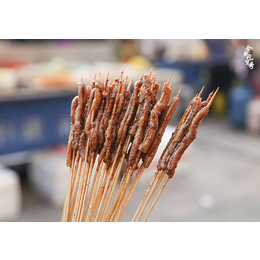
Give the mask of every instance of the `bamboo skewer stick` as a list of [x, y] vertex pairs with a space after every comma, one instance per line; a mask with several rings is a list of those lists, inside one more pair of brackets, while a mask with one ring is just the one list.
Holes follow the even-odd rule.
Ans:
[[[112, 168], [110, 168], [108, 176], [106, 182], [103, 194], [102, 195], [100, 203], [97, 211], [96, 218], [96, 220], [99, 216], [97, 215], [100, 214], [100, 221], [103, 221], [106, 211], [107, 207], [107, 203], [110, 195], [111, 188], [111, 184], [113, 177], [113, 170], [112, 172], [113, 165]], [[101, 209], [101, 207], [102, 208], [102, 212]], [[100, 212], [101, 211], [101, 214]]]
[[119, 202], [118, 202], [114, 211], [112, 215], [112, 221], [117, 222], [120, 215], [120, 213], [122, 209], [126, 196], [126, 191], [132, 177], [133, 173], [129, 173], [132, 175], [129, 175], [127, 179], [125, 184], [124, 185], [122, 192], [120, 196]]
[[126, 209], [134, 192], [141, 177], [145, 169], [143, 165], [141, 165], [141, 166], [138, 170], [134, 179], [129, 189], [127, 194], [124, 199], [121, 205], [123, 206], [123, 203], [125, 203], [124, 207], [122, 211], [121, 213], [119, 208], [119, 214], [120, 214], [116, 220], [117, 221], [121, 221], [121, 220]]
[[158, 174], [158, 169], [155, 174], [154, 175], [154, 176], [147, 189], [137, 209], [133, 218], [132, 217], [132, 222], [135, 221], [136, 216], [137, 218], [138, 213], [140, 210], [147, 196], [150, 191], [150, 190], [153, 185], [156, 178]]
[[109, 176], [110, 178], [111, 167], [108, 167], [107, 172], [106, 170], [105, 176], [101, 189], [102, 190], [100, 194], [99, 195], [100, 199], [99, 197], [99, 202], [96, 214], [94, 220], [94, 222], [97, 222], [99, 218], [99, 216], [102, 206], [104, 199], [105, 198], [107, 194], [105, 190], [106, 186], [108, 182]]
[[[73, 170], [73, 174], [72, 183], [70, 189], [70, 197], [68, 199], [69, 204], [71, 202], [71, 198], [73, 194], [74, 189], [75, 181], [77, 174], [77, 172], [75, 172], [75, 160], [73, 163], [74, 168]], [[78, 160], [79, 156], [79, 153], [74, 150], [74, 151], [76, 155], [76, 159], [75, 157], [76, 163], [79, 159]]]
[[62, 216], [62, 220], [60, 221], [64, 222], [67, 221], [67, 218], [69, 207], [70, 198], [69, 200], [71, 193], [71, 185], [73, 184], [71, 184], [73, 176], [73, 172], [75, 156], [75, 151], [73, 151], [72, 160], [72, 164], [70, 169], [70, 173], [68, 185], [67, 189], [66, 196], [65, 200], [64, 205]]
[[106, 202], [104, 204], [104, 209], [103, 214], [101, 220], [102, 221], [104, 221], [106, 215], [114, 192], [116, 185], [118, 179], [123, 165], [124, 159], [124, 155], [120, 160], [120, 161], [114, 175], [111, 175], [111, 177], [108, 181], [111, 186], [111, 188], [108, 194]]
[[138, 222], [140, 219], [145, 209], [148, 204], [154, 193], [158, 187], [165, 174], [166, 173], [162, 171], [158, 174], [157, 178], [158, 177], [154, 184], [154, 185], [151, 190], [150, 193], [147, 198], [144, 205], [135, 222]]
[[126, 191], [128, 185], [130, 181], [133, 174], [133, 170], [131, 169], [130, 169], [125, 173], [118, 190], [117, 194], [108, 214], [106, 221], [113, 221], [114, 217], [114, 216], [117, 212], [118, 208], [120, 205], [120, 203], [123, 198]]
[[79, 181], [79, 183], [76, 194], [76, 198], [74, 211], [72, 217], [72, 221], [74, 222], [78, 211], [79, 201], [81, 192], [82, 184], [82, 180], [84, 176], [83, 175], [82, 169], [83, 165], [83, 161], [81, 158], [80, 162], [80, 166], [78, 175]]
[[[101, 199], [101, 195], [102, 196], [105, 185], [105, 182], [107, 175], [108, 164], [105, 164], [103, 171], [101, 173], [100, 182], [95, 195], [94, 200], [93, 214], [91, 218], [95, 218], [95, 212], [97, 211], [96, 209], [98, 206]], [[94, 219], [93, 220], [94, 222]]]
[[93, 167], [90, 161], [90, 164], [87, 165], [87, 170], [88, 172], [86, 176], [86, 183], [83, 185], [85, 185], [84, 194], [82, 198], [82, 203], [80, 215], [80, 221], [83, 222], [84, 222], [85, 216], [86, 201], [88, 194], [88, 190], [90, 182], [92, 171], [91, 167], [92, 168]]
[[[117, 194], [116, 192], [115, 196], [114, 201], [113, 201], [109, 211], [108, 210], [108, 214], [106, 209], [105, 215], [106, 215], [105, 220], [107, 222], [111, 216], [111, 210], [112, 212], [115, 205], [115, 203], [117, 203], [119, 195], [120, 194], [123, 183], [126, 177], [126, 175], [124, 174], [118, 188]], [[113, 185], [112, 183], [113, 189], [111, 189], [109, 196], [109, 201], [107, 205], [107, 209], [109, 204], [110, 206], [110, 204], [112, 197], [120, 172], [120, 171], [117, 170], [116, 173], [115, 178], [113, 180]], [[107, 216], [106, 214], [107, 213]]]
[[[71, 207], [69, 215], [70, 222], [73, 215], [72, 216], [74, 208], [76, 198], [78, 191], [78, 189], [80, 181], [81, 172], [80, 171], [77, 175], [77, 170], [74, 176], [73, 185], [71, 188], [72, 188], [72, 191], [74, 186], [76, 176], [78, 176], [75, 189], [74, 194], [72, 200]], [[85, 163], [87, 159], [88, 155], [89, 147], [89, 142], [88, 140], [85, 154], [84, 165], [84, 172], [85, 170]], [[79, 158], [79, 150], [77, 153], [77, 157]], [[76, 169], [78, 166], [77, 164]]]
[[93, 190], [93, 185], [90, 185], [90, 182], [91, 178], [94, 165], [96, 157], [96, 153], [94, 152], [91, 159], [89, 171], [88, 176], [86, 187], [84, 195], [83, 203], [84, 203], [86, 198], [87, 198], [89, 186], [91, 186], [91, 188], [89, 196], [87, 200], [87, 201], [84, 212], [83, 217], [84, 220], [86, 216], [86, 215], [90, 200], [91, 194]]
[[[116, 158], [114, 161], [108, 181], [107, 185], [106, 185], [104, 193], [108, 192], [107, 191], [108, 185], [112, 183], [112, 187], [109, 192], [109, 194], [107, 197], [106, 201], [105, 201], [103, 209], [101, 213], [102, 217], [101, 216], [101, 221], [103, 221], [106, 214], [114, 192], [119, 175], [121, 171], [126, 154], [131, 138], [131, 135], [128, 135], [126, 139], [123, 147], [122, 156], [117, 166], [117, 169], [114, 175], [112, 174], [113, 172], [118, 159], [119, 153], [121, 149], [121, 145], [119, 145], [120, 149], [118, 147]], [[100, 206], [101, 208], [103, 201]]]
[[[89, 152], [89, 141], [88, 139], [85, 153], [84, 164], [83, 173], [84, 177], [81, 186], [81, 190], [79, 200], [78, 212], [76, 213], [76, 217], [77, 215], [76, 221], [79, 221], [79, 217], [82, 209], [82, 204], [84, 200], [84, 192], [86, 187], [86, 183], [89, 172], [89, 164], [87, 164], [87, 160]], [[93, 119], [93, 116], [92, 117]]]
[[88, 163], [86, 167], [86, 172], [84, 176], [83, 185], [83, 191], [82, 191], [83, 193], [81, 197], [79, 209], [77, 221], [81, 221], [82, 215], [83, 215], [85, 200], [86, 200], [85, 195], [86, 186], [89, 173], [90, 166]]
[[77, 192], [79, 181], [78, 167], [80, 159], [79, 156], [79, 151], [77, 151], [77, 159], [75, 164], [74, 173], [75, 178], [77, 178], [76, 184], [74, 188], [74, 191], [73, 196], [72, 196], [69, 210], [68, 219], [67, 221], [71, 221], [72, 220], [72, 216], [75, 203]]
[[93, 179], [93, 183], [92, 185], [94, 188], [92, 193], [91, 191], [91, 200], [88, 212], [86, 221], [89, 222], [91, 218], [91, 216], [95, 213], [92, 213], [93, 209], [93, 204], [94, 200], [97, 190], [97, 188], [101, 172], [101, 171], [103, 167], [103, 160], [98, 167], [95, 174], [95, 182]]
[[[77, 198], [72, 221], [78, 221], [79, 216], [78, 211], [80, 211], [80, 205], [82, 205], [82, 198], [84, 198], [84, 196], [83, 196], [86, 185], [86, 179], [89, 174], [89, 172], [88, 171], [85, 173], [88, 155], [89, 155], [89, 150], [90, 142], [88, 137], [85, 153], [83, 173], [81, 167], [80, 170], [78, 180], [80, 184], [80, 188], [78, 183], [76, 186], [77, 186], [76, 192], [77, 190]], [[91, 115], [91, 124], [94, 120], [94, 111], [90, 111]], [[88, 169], [89, 171], [89, 167], [87, 167], [87, 171]]]
[[164, 189], [170, 178], [167, 176], [167, 178], [163, 184], [154, 201], [148, 212], [143, 221], [143, 222], [147, 222], [146, 221], [155, 205], [157, 202], [161, 194]]

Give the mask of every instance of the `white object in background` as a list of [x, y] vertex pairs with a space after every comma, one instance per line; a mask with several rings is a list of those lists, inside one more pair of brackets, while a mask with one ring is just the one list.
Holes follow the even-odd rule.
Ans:
[[214, 207], [215, 203], [215, 198], [210, 194], [202, 194], [204, 195], [200, 196], [199, 201], [199, 205], [203, 208], [210, 208]]
[[66, 153], [62, 153], [54, 151], [44, 151], [42, 152], [36, 152], [32, 157], [31, 164], [29, 170], [29, 180], [35, 191], [43, 198], [50, 202], [54, 206], [63, 207], [64, 202], [68, 183], [69, 173], [69, 169], [66, 165]]
[[22, 198], [22, 194], [20, 182], [20, 178], [16, 172], [10, 169], [0, 165], [0, 221], [15, 221], [20, 213], [21, 212]]

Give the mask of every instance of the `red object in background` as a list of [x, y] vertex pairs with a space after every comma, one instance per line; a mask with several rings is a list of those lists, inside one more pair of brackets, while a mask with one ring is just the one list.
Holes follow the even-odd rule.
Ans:
[[67, 150], [67, 146], [65, 145], [56, 145], [58, 146], [53, 146], [52, 149], [53, 152], [57, 154], [66, 154]]
[[253, 90], [256, 94], [260, 95], [260, 66], [255, 67], [253, 70], [250, 70], [249, 80], [253, 88]]
[[22, 67], [23, 66], [27, 64], [28, 63], [20, 61], [12, 60], [8, 60], [10, 61], [6, 61], [1, 64], [1, 67], [9, 68], [13, 68], [13, 69]]

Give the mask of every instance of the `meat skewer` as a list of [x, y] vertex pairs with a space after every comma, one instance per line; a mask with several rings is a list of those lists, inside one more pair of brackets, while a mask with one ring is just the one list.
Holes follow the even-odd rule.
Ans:
[[[101, 75], [99, 72], [97, 79], [93, 84], [94, 90], [94, 99], [91, 105], [91, 106], [88, 117], [89, 119], [91, 114], [91, 125], [93, 125], [94, 118], [100, 106], [102, 94], [101, 91], [102, 91], [101, 82]], [[86, 160], [83, 164], [83, 159], [82, 157], [81, 164], [79, 174], [79, 182], [80, 184], [77, 188], [76, 202], [73, 216], [72, 221], [76, 221], [78, 218], [78, 213], [80, 210], [81, 199], [83, 195], [84, 187], [84, 176], [86, 175], [85, 170], [86, 164]], [[93, 132], [92, 132], [90, 127], [88, 127], [86, 133], [85, 133], [88, 137], [87, 151], [89, 146], [90, 147], [93, 153], [93, 157], [95, 158], [95, 152], [96, 148], [95, 147], [91, 147], [91, 142], [93, 138]], [[82, 164], [84, 165], [82, 171]], [[87, 157], [86, 156], [85, 160], [87, 159]], [[84, 130], [86, 130], [85, 127]]]
[[164, 110], [159, 121], [159, 125], [158, 130], [155, 136], [153, 144], [150, 147], [148, 151], [143, 160], [142, 166], [141, 166], [136, 174], [136, 176], [130, 188], [129, 187], [129, 192], [126, 196], [126, 202], [123, 210], [119, 219], [119, 221], [120, 221], [130, 200], [132, 196], [144, 169], [149, 167], [154, 157], [161, 142], [163, 134], [175, 111], [178, 105], [179, 101], [179, 96], [181, 92], [182, 88], [181, 87], [179, 91], [176, 96], [177, 97], [174, 97], [170, 103]]
[[[71, 130], [68, 143], [67, 154], [67, 158], [66, 163], [68, 167], [71, 167], [70, 175], [69, 180], [69, 185], [70, 187], [71, 183], [73, 177], [73, 173], [72, 160], [71, 156], [72, 154], [72, 149], [73, 151], [73, 161], [75, 157], [75, 151], [77, 148], [77, 144], [80, 134], [82, 128], [81, 121], [82, 115], [84, 108], [84, 98], [85, 96], [84, 91], [85, 85], [82, 80], [77, 83], [78, 91], [78, 96], [75, 97], [72, 102], [71, 107]], [[69, 188], [68, 187], [67, 191], [64, 208], [63, 221], [66, 221], [68, 216], [69, 209], [69, 205], [68, 204], [70, 200], [71, 196], [71, 189]]]
[[[108, 128], [105, 135], [106, 135], [106, 140], [104, 146], [105, 152], [105, 156], [104, 161], [107, 162], [108, 162], [110, 154], [110, 152], [109, 152], [114, 142], [114, 138], [112, 136], [113, 126], [116, 119], [119, 105], [120, 95], [121, 90], [122, 86], [122, 81], [120, 81], [118, 85], [118, 89], [116, 98], [113, 109], [112, 115], [110, 119]], [[92, 213], [93, 204], [95, 195], [95, 191], [92, 195], [92, 199], [86, 221], [89, 221], [91, 217]], [[95, 179], [93, 182], [95, 183], [95, 187], [97, 187], [98, 179], [99, 181], [100, 172], [98, 169], [97, 172], [99, 172], [99, 175], [95, 175], [96, 178]], [[99, 168], [102, 168], [103, 164], [103, 161], [101, 161]]]
[[[204, 105], [193, 119], [190, 127], [187, 134], [186, 134], [181, 143], [176, 149], [172, 156], [173, 159], [168, 162], [167, 168], [162, 171], [163, 176], [167, 173], [168, 177], [165, 181], [161, 189], [155, 199], [155, 200], [152, 205], [145, 218], [144, 217], [144, 221], [146, 221], [158, 199], [166, 185], [169, 179], [173, 177], [175, 170], [180, 159], [184, 152], [188, 147], [195, 139], [196, 138], [197, 130], [200, 124], [204, 117], [208, 114], [209, 110], [210, 107], [218, 91], [218, 89], [217, 89], [214, 94], [215, 95], [210, 94], [210, 99], [208, 98], [205, 102], [204, 100]], [[150, 193], [147, 199], [147, 202], [142, 210], [142, 212], [143, 212], [148, 203], [157, 187], [158, 187], [161, 180], [159, 178], [157, 184], [156, 182], [154, 187], [155, 187], [154, 191]], [[137, 221], [140, 219], [141, 215], [141, 213], [137, 219]]]
[[[149, 86], [144, 93], [145, 84], [142, 86], [143, 90], [140, 94], [145, 96], [139, 97], [139, 113], [136, 114], [134, 126], [138, 123], [138, 127], [135, 133], [134, 139], [129, 153], [128, 167], [122, 181], [114, 201], [108, 214], [107, 221], [111, 219], [113, 214], [115, 214], [121, 199], [125, 191], [134, 171], [139, 160], [141, 154], [138, 150], [138, 146], [142, 139], [144, 128], [146, 126], [149, 113], [149, 109], [152, 99], [152, 92]], [[150, 86], [150, 82], [145, 74], [146, 85]], [[128, 132], [133, 134], [134, 130], [133, 132], [134, 127]], [[145, 100], [143, 103], [143, 99]]]
[[[144, 73], [134, 85], [134, 90], [132, 95], [130, 91], [133, 81], [133, 77], [126, 88], [127, 78], [123, 78], [123, 71], [110, 86], [108, 79], [108, 74], [102, 83], [100, 71], [86, 87], [82, 78], [78, 85], [78, 94], [71, 103], [71, 129], [68, 141], [67, 156], [66, 163], [70, 170], [68, 185], [62, 216], [62, 221], [120, 221], [125, 211], [142, 175], [152, 162], [161, 141], [164, 132], [174, 113], [179, 101], [180, 89], [177, 95], [170, 102], [171, 90], [170, 78], [163, 86], [161, 98], [157, 97], [161, 86], [156, 78], [156, 74], [152, 75], [153, 67], [148, 75]], [[202, 120], [205, 116], [217, 92], [210, 94], [207, 100], [202, 102], [200, 97], [203, 89], [196, 95], [190, 103], [159, 160], [156, 172], [138, 208], [132, 221], [139, 221], [144, 211], [163, 178], [167, 175], [166, 180], [156, 197], [150, 209], [144, 219], [146, 221], [168, 181], [173, 176], [179, 161], [182, 155], [195, 138], [197, 129]], [[127, 165], [117, 190], [116, 186], [125, 160]], [[94, 171], [94, 164], [98, 165]]]
[[[118, 153], [120, 152], [120, 148], [124, 143], [125, 138], [128, 128], [129, 125], [132, 119], [135, 114], [134, 110], [135, 111], [137, 104], [138, 93], [142, 85], [142, 81], [143, 77], [142, 75], [141, 77], [134, 85], [134, 91], [130, 99], [130, 101], [126, 112], [122, 122], [120, 123], [120, 127], [118, 133], [118, 141], [120, 142], [120, 146], [118, 149]], [[117, 174], [115, 174], [113, 180], [112, 177], [112, 173], [111, 171], [111, 175], [108, 180], [109, 184], [112, 180], [112, 187], [105, 203], [104, 209], [101, 214], [102, 214], [102, 220], [106, 214], [109, 205], [112, 198], [112, 195], [115, 189], [115, 186], [120, 173], [119, 169], [118, 171], [117, 169]], [[120, 170], [122, 167], [123, 163], [130, 140], [131, 136], [129, 134], [126, 140], [126, 144], [123, 150], [122, 157], [123, 158], [119, 164]], [[115, 159], [114, 164], [116, 161]]]

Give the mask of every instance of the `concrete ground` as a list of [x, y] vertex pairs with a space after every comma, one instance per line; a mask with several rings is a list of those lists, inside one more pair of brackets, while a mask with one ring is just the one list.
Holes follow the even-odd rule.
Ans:
[[[204, 120], [199, 129], [197, 137], [195, 141], [187, 151], [188, 156], [181, 161], [176, 171], [175, 175], [168, 183], [151, 214], [148, 219], [148, 221], [164, 222], [169, 221], [178, 221], [182, 222], [187, 221], [260, 221], [260, 136], [251, 136], [241, 130], [234, 129], [224, 119], [208, 118]], [[41, 199], [32, 192], [30, 188], [23, 188], [23, 207], [21, 215], [16, 221], [60, 221], [61, 217], [62, 209], [51, 206], [45, 201]], [[141, 179], [125, 213], [122, 221], [131, 221], [132, 218], [153, 176], [154, 169], [145, 172]]]

